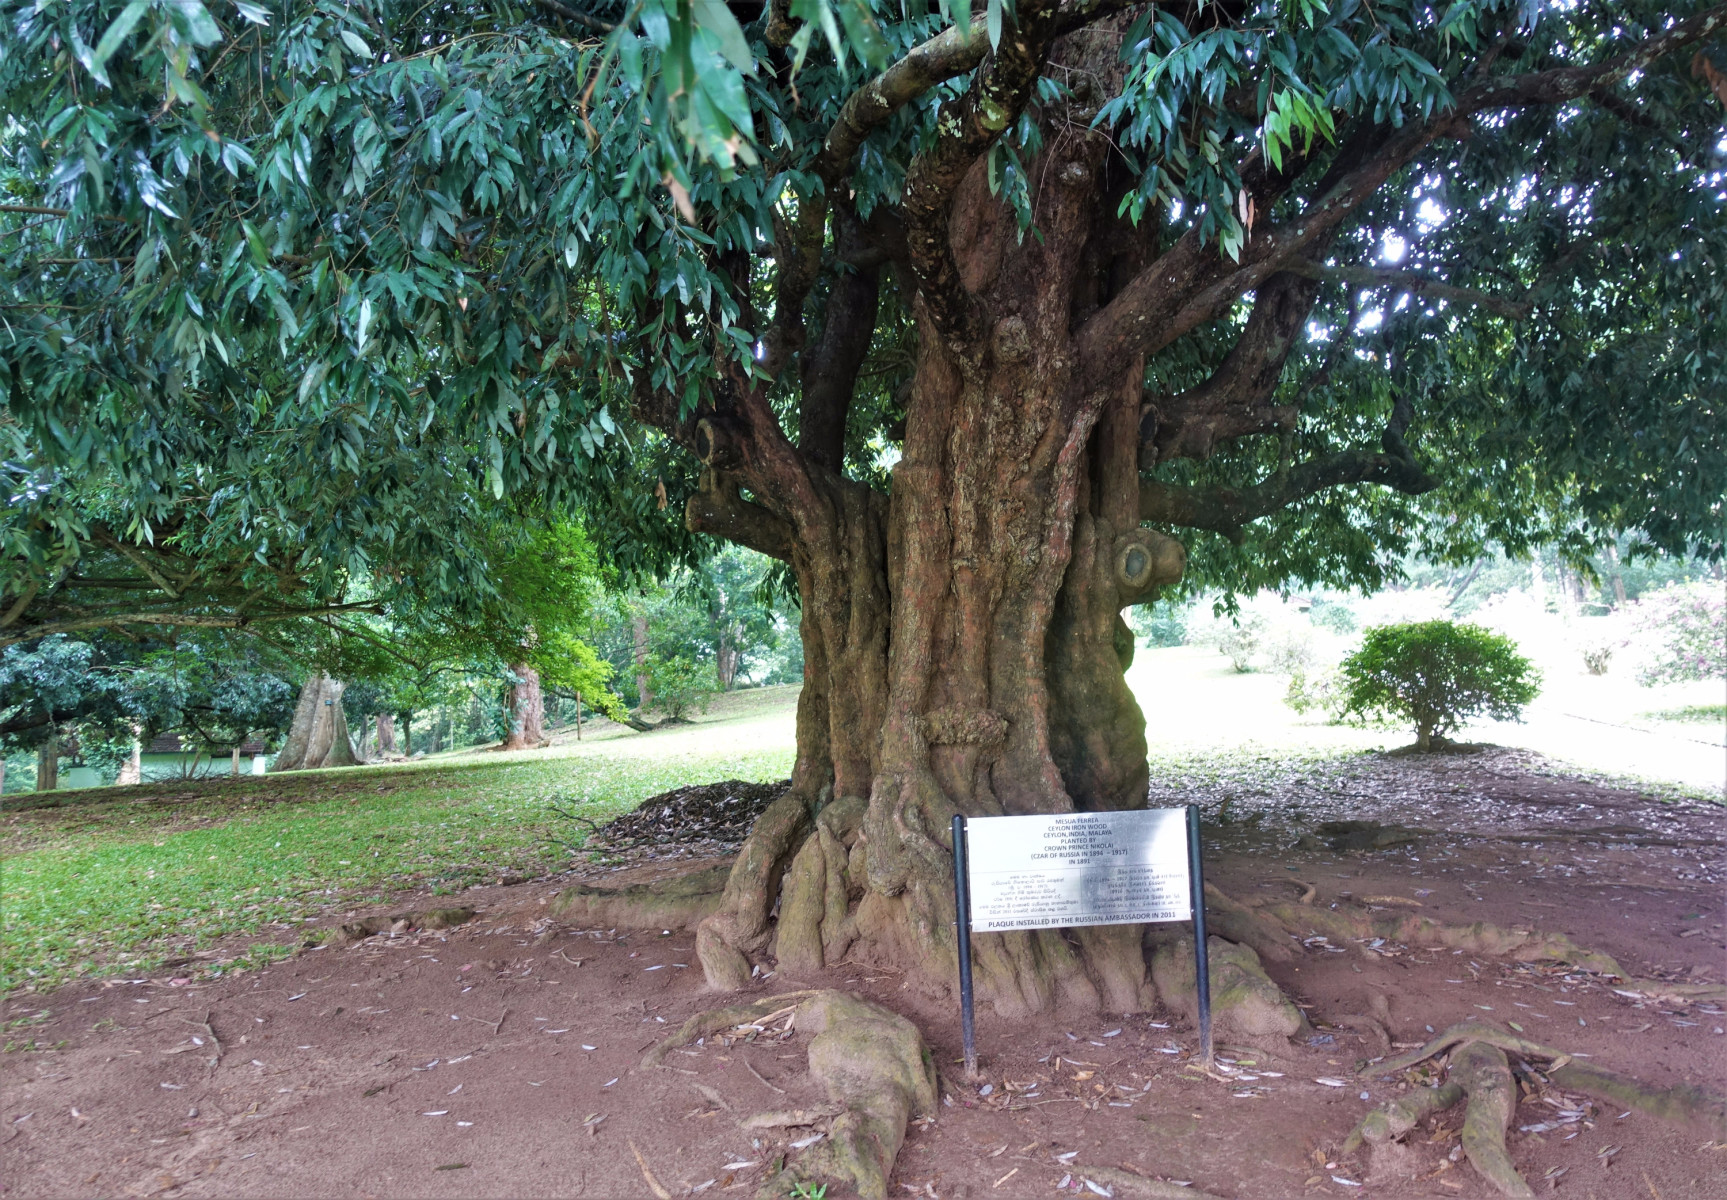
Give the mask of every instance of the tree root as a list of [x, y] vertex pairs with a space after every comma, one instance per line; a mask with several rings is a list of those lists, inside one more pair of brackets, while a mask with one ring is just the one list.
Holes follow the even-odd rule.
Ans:
[[782, 1194], [800, 1182], [825, 1181], [855, 1188], [862, 1200], [882, 1200], [909, 1118], [937, 1112], [937, 1077], [932, 1057], [917, 1028], [900, 1015], [850, 994], [830, 989], [786, 993], [698, 1014], [643, 1056], [641, 1070], [659, 1066], [667, 1053], [693, 1039], [788, 1014], [808, 1042], [809, 1074], [826, 1090], [830, 1103], [823, 1108], [758, 1114], [743, 1121], [746, 1130], [826, 1123], [826, 1138], [764, 1186], [763, 1194]]
[[1460, 1084], [1448, 1082], [1436, 1087], [1423, 1087], [1393, 1100], [1369, 1113], [1348, 1136], [1340, 1149], [1341, 1156], [1351, 1154], [1365, 1141], [1371, 1145], [1378, 1145], [1401, 1137], [1414, 1128], [1424, 1117], [1452, 1106], [1464, 1097]]
[[[1288, 1039], [1308, 1027], [1304, 1016], [1266, 975], [1253, 948], [1210, 937], [1208, 943], [1214, 1028], [1222, 1035], [1232, 1035], [1253, 1045], [1271, 1044]], [[1153, 955], [1151, 971], [1158, 990], [1166, 1002], [1193, 1018], [1198, 1011], [1191, 937], [1160, 946]]]
[[1533, 1198], [1534, 1192], [1513, 1166], [1504, 1139], [1516, 1107], [1516, 1094], [1506, 1054], [1497, 1047], [1476, 1040], [1466, 1046], [1453, 1059], [1449, 1071], [1468, 1098], [1461, 1138], [1463, 1148], [1472, 1165], [1504, 1195], [1518, 1198]]
[[[1727, 984], [1685, 984], [1634, 977], [1609, 955], [1580, 947], [1566, 935], [1503, 928], [1482, 922], [1456, 926], [1412, 913], [1377, 914], [1361, 908], [1304, 906], [1299, 903], [1276, 902], [1251, 911], [1263, 921], [1274, 920], [1293, 933], [1317, 932], [1333, 938], [1364, 939], [1382, 938], [1420, 948], [1444, 948], [1482, 956], [1507, 957], [1519, 962], [1556, 961], [1623, 981], [1626, 990], [1635, 990], [1652, 1000], [1679, 1003], [1727, 999]], [[1232, 936], [1219, 925], [1219, 932]]]
[[1361, 1074], [1390, 1075], [1453, 1049], [1446, 1083], [1434, 1088], [1419, 1088], [1369, 1113], [1343, 1143], [1340, 1153], [1350, 1154], [1364, 1142], [1376, 1147], [1403, 1136], [1427, 1115], [1446, 1109], [1467, 1095], [1468, 1101], [1462, 1135], [1463, 1149], [1476, 1169], [1506, 1196], [1526, 1197], [1534, 1194], [1512, 1165], [1505, 1146], [1505, 1133], [1517, 1104], [1507, 1051], [1534, 1067], [1541, 1063], [1538, 1076], [1565, 1090], [1590, 1095], [1667, 1120], [1692, 1124], [1719, 1140], [1727, 1138], [1727, 1097], [1685, 1085], [1662, 1089], [1577, 1060], [1565, 1052], [1500, 1029], [1483, 1021], [1471, 1020], [1452, 1026], [1423, 1046], [1392, 1059], [1366, 1066]]
[[770, 918], [785, 869], [810, 825], [808, 798], [792, 789], [773, 802], [758, 819], [732, 867], [719, 908], [701, 920], [697, 928], [696, 949], [711, 991], [736, 991], [746, 986], [752, 974], [746, 954], [764, 948], [771, 936]]
[[770, 1014], [795, 1008], [800, 1000], [815, 994], [812, 990], [801, 990], [762, 998], [755, 1001], [706, 1011], [690, 1017], [677, 1031], [648, 1050], [639, 1064], [639, 1070], [650, 1070], [661, 1065], [666, 1055], [676, 1048], [702, 1038], [742, 1025], [757, 1023]]
[[1727, 1141], [1727, 1096], [1686, 1085], [1661, 1088], [1587, 1064], [1573, 1060], [1547, 1070], [1547, 1077], [1558, 1087], [1598, 1097], [1661, 1119], [1705, 1127], [1717, 1141]]
[[551, 914], [563, 920], [593, 923], [609, 927], [652, 929], [692, 928], [719, 907], [731, 865], [721, 864], [655, 883], [635, 884], [620, 888], [606, 888], [579, 884], [561, 891], [552, 899]]

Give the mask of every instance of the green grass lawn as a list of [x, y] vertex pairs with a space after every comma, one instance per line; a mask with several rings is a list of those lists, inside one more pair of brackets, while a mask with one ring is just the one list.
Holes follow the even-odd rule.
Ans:
[[771, 780], [790, 774], [789, 700], [678, 730], [510, 755], [474, 755], [415, 764], [192, 783], [179, 782], [55, 794], [62, 806], [6, 812], [0, 819], [0, 932], [0, 990], [49, 988], [80, 976], [144, 970], [233, 934], [277, 933], [247, 956], [257, 961], [289, 952], [302, 940], [287, 931], [309, 918], [381, 900], [398, 890], [429, 885], [444, 893], [512, 873], [541, 876], [571, 863], [573, 852], [552, 839], [580, 844], [582, 828], [548, 811], [551, 803], [600, 821], [673, 787], [728, 778]]

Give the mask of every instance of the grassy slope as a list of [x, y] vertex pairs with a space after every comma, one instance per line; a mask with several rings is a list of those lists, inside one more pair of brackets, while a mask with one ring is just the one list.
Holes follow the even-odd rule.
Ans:
[[796, 689], [774, 689], [772, 694], [738, 698], [694, 726], [641, 735], [609, 736], [541, 751], [442, 758], [423, 763], [206, 783], [174, 783], [60, 794], [64, 807], [6, 813], [0, 837], [5, 869], [0, 888], [0, 989], [48, 988], [75, 976], [139, 969], [198, 948], [219, 937], [276, 928], [429, 882], [444, 892], [509, 873], [540, 875], [567, 864], [571, 853], [551, 838], [580, 843], [579, 827], [548, 812], [550, 801], [600, 821], [672, 787], [733, 777], [762, 780], [786, 777], [792, 758], [789, 713]]

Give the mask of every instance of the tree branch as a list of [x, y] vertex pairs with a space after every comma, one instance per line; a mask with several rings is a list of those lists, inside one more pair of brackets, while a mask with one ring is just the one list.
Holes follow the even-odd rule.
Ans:
[[557, 0], [534, 0], [535, 4], [577, 26], [603, 35], [612, 33], [615, 26], [581, 12]]
[[1355, 449], [1304, 462], [1245, 489], [1223, 487], [1195, 489], [1173, 487], [1151, 479], [1141, 483], [1140, 514], [1142, 521], [1218, 532], [1234, 538], [1243, 525], [1281, 509], [1294, 502], [1335, 486], [1364, 483], [1386, 486], [1408, 495], [1419, 495], [1437, 488], [1439, 481], [1425, 472], [1407, 455]]
[[1259, 288], [1245, 329], [1223, 363], [1202, 383], [1174, 396], [1149, 400], [1142, 410], [1143, 468], [1174, 458], [1207, 458], [1217, 443], [1254, 433], [1292, 427], [1297, 412], [1292, 406], [1271, 404], [1285, 366], [1317, 298], [1319, 282], [1287, 270], [1271, 277]]
[[1322, 266], [1310, 263], [1298, 263], [1286, 268], [1291, 272], [1318, 281], [1341, 281], [1366, 287], [1388, 286], [1457, 303], [1474, 305], [1511, 320], [1526, 320], [1530, 314], [1531, 306], [1528, 300], [1512, 300], [1475, 289], [1455, 286], [1416, 271], [1371, 266]]
[[775, 221], [774, 256], [777, 267], [774, 323], [764, 335], [763, 369], [776, 378], [788, 360], [803, 344], [803, 304], [818, 278], [831, 200], [850, 171], [863, 141], [907, 104], [934, 87], [978, 66], [988, 48], [985, 15], [977, 16], [966, 35], [956, 26], [917, 46], [846, 98], [811, 168], [822, 184], [821, 192], [800, 197], [796, 215], [788, 221]]
[[153, 625], [197, 628], [236, 629], [258, 624], [321, 616], [336, 612], [357, 611], [379, 612], [381, 608], [374, 602], [356, 602], [311, 609], [297, 609], [245, 614], [203, 614], [149, 611], [96, 614], [42, 622], [0, 636], [0, 648], [58, 633], [136, 625]]
[[685, 525], [690, 532], [703, 533], [729, 540], [781, 561], [790, 562], [794, 535], [790, 524], [763, 507], [745, 500], [740, 496], [737, 481], [708, 467], [702, 471], [698, 490], [690, 496], [685, 508]]
[[1481, 112], [1534, 105], [1565, 103], [1622, 80], [1661, 57], [1727, 27], [1727, 5], [1721, 5], [1680, 22], [1615, 59], [1590, 66], [1567, 67], [1478, 81], [1463, 90], [1450, 109], [1423, 123], [1411, 123], [1396, 131], [1372, 131], [1375, 149], [1357, 162], [1347, 162], [1342, 151], [1315, 199], [1300, 216], [1251, 238], [1233, 265], [1190, 231], [1082, 326], [1076, 338], [1087, 379], [1101, 378], [1127, 355], [1155, 352], [1199, 325], [1222, 314], [1235, 299], [1290, 263], [1334, 228], [1391, 176], [1435, 140], [1463, 131], [1470, 116]]
[[924, 309], [944, 339], [974, 346], [981, 340], [981, 317], [961, 278], [952, 248], [949, 231], [953, 194], [975, 161], [1012, 125], [1029, 102], [1056, 29], [1055, 10], [1032, 0], [1020, 0], [1013, 28], [1003, 32], [998, 49], [984, 61], [965, 94], [941, 104], [934, 141], [914, 157], [908, 168], [901, 207], [906, 219], [909, 250]]

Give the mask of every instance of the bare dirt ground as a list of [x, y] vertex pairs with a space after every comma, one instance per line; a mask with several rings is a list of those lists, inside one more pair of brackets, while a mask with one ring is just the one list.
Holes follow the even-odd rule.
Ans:
[[[650, 1196], [644, 1165], [669, 1194], [749, 1195], [797, 1137], [742, 1133], [742, 1116], [809, 1100], [800, 1034], [685, 1047], [657, 1071], [636, 1069], [644, 1050], [706, 1006], [691, 933], [566, 928], [545, 915], [563, 878], [463, 893], [479, 916], [453, 930], [376, 936], [349, 948], [314, 949], [253, 975], [100, 981], [9, 1001], [5, 1014], [51, 1050], [0, 1055], [0, 1189], [11, 1196]], [[1377, 1010], [1396, 1043], [1413, 1044], [1465, 1017], [1519, 1024], [1529, 1036], [1656, 1084], [1724, 1085], [1727, 1018], [1716, 1005], [1658, 1006], [1585, 972], [1399, 946], [1315, 943], [1292, 963], [1266, 966], [1320, 1030], [1315, 1043], [1238, 1053], [1212, 1078], [1192, 1069], [1193, 1029], [1170, 1012], [1010, 1023], [979, 1013], [984, 1088], [957, 1080], [958, 1020], [950, 1001], [913, 994], [893, 971], [848, 965], [819, 979], [764, 978], [759, 995], [810, 985], [843, 987], [889, 1005], [917, 1022], [944, 1065], [940, 1116], [911, 1129], [893, 1178], [896, 1194], [939, 1197], [1134, 1194], [1131, 1176], [1179, 1180], [1222, 1197], [1493, 1195], [1456, 1151], [1457, 1112], [1410, 1136], [1401, 1176], [1376, 1180], [1364, 1155], [1339, 1159], [1335, 1149], [1358, 1119], [1399, 1085], [1353, 1069], [1384, 1049], [1345, 1022]], [[1373, 755], [1332, 766], [1248, 771], [1154, 791], [1153, 804], [1203, 799], [1211, 826], [1210, 879], [1235, 897], [1287, 899], [1313, 885], [1313, 904], [1418, 901], [1425, 916], [1568, 933], [1642, 977], [1721, 981], [1723, 972], [1721, 808], [1693, 802], [1669, 803], [1551, 772], [1528, 755], [1504, 752], [1407, 758]], [[1508, 1139], [1515, 1165], [1540, 1194], [1664, 1200], [1727, 1195], [1727, 1149], [1702, 1132], [1552, 1094], [1526, 1095]], [[1367, 819], [1432, 831], [1379, 850], [1290, 849], [1324, 820]], [[410, 893], [385, 913], [450, 903]], [[629, 874], [704, 865], [688, 858]]]

